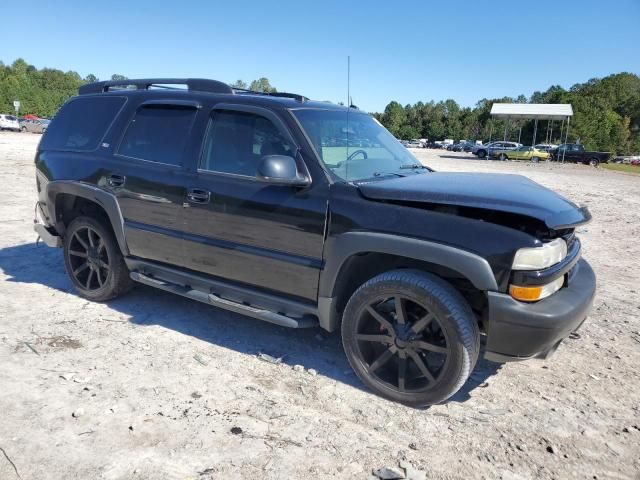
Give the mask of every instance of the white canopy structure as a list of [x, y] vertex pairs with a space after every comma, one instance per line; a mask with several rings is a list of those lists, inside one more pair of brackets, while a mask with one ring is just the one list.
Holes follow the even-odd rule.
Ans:
[[491, 111], [491, 115], [495, 117], [510, 119], [527, 119], [550, 120], [565, 120], [573, 115], [573, 110], [571, 104], [534, 104], [512, 103], [493, 103]]
[[[522, 119], [530, 119], [535, 120], [532, 146], [536, 144], [537, 128], [539, 120], [547, 120], [547, 134], [546, 142], [550, 142], [553, 131], [553, 121], [558, 120], [562, 122], [560, 137], [562, 140], [565, 119], [567, 123], [567, 127], [565, 133], [565, 143], [567, 143], [570, 119], [573, 115], [573, 109], [571, 104], [537, 104], [515, 103], [493, 103], [490, 114], [494, 117], [505, 119], [505, 129], [504, 140], [506, 140], [507, 126], [511, 120]], [[518, 140], [520, 142], [520, 133]]]

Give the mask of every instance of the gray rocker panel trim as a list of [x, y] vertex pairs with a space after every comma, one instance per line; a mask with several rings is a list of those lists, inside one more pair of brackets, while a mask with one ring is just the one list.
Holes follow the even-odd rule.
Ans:
[[105, 211], [110, 220], [114, 232], [119, 246], [124, 256], [129, 254], [124, 233], [124, 224], [122, 214], [117, 201], [116, 197], [112, 194], [96, 186], [76, 181], [60, 180], [58, 181], [52, 181], [47, 184], [47, 193], [49, 213], [52, 219], [57, 220], [56, 205], [56, 196], [61, 193], [78, 196], [94, 202], [101, 206]]
[[455, 270], [465, 277], [478, 289], [484, 291], [497, 291], [498, 288], [494, 274], [487, 260], [473, 253], [453, 247], [428, 241], [388, 234], [371, 232], [349, 232], [328, 239], [325, 250], [326, 264], [320, 278], [319, 297], [331, 297], [335, 295], [334, 288], [342, 266], [347, 259], [353, 255], [361, 253], [378, 253], [389, 254], [429, 262]]

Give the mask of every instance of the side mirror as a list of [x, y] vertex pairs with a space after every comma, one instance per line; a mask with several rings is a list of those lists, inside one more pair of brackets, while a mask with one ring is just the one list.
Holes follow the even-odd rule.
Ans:
[[295, 159], [291, 156], [279, 155], [267, 155], [262, 158], [257, 171], [256, 175], [258, 179], [268, 183], [279, 185], [286, 185], [299, 187], [303, 187], [309, 185], [310, 181], [307, 177], [300, 175], [298, 171]]

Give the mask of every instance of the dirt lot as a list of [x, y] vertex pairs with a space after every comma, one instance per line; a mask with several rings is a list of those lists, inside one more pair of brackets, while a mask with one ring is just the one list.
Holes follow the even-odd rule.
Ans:
[[[432, 478], [542, 479], [640, 478], [640, 178], [583, 166], [480, 161], [469, 155], [423, 150], [416, 155], [435, 169], [521, 173], [591, 208], [595, 221], [580, 230], [585, 255], [598, 273], [599, 290], [592, 315], [576, 337], [567, 340], [549, 362], [533, 361], [502, 366], [481, 361], [462, 391], [446, 404], [419, 411], [386, 401], [364, 390], [349, 368], [337, 337], [318, 330], [296, 331], [279, 328], [141, 286], [124, 298], [105, 304], [90, 303], [75, 295], [64, 272], [60, 250], [35, 245], [31, 224], [35, 198], [33, 156], [38, 135], [0, 133], [0, 411], [0, 479], [202, 479], [369, 478], [374, 468], [397, 467], [403, 459]], [[281, 364], [266, 361], [262, 353], [283, 358]]]

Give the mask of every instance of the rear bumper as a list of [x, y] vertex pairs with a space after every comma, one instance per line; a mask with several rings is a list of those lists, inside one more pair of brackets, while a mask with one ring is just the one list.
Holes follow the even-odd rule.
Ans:
[[485, 357], [489, 360], [499, 362], [522, 360], [535, 357], [548, 358], [555, 350], [562, 340], [578, 329], [589, 314], [595, 293], [596, 277], [590, 265], [584, 260], [580, 260], [572, 273], [569, 285], [547, 298], [535, 303], [524, 303], [515, 300], [509, 295], [489, 291], [489, 308], [487, 342]]
[[62, 241], [61, 237], [54, 232], [52, 228], [47, 228], [44, 224], [38, 223], [34, 223], [34, 230], [39, 236], [46, 245], [52, 247], [62, 247]]

